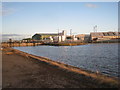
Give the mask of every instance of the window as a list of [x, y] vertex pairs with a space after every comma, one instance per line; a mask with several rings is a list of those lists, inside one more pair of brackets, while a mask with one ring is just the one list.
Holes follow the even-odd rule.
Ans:
[[72, 37], [66, 37], [66, 39], [72, 39]]

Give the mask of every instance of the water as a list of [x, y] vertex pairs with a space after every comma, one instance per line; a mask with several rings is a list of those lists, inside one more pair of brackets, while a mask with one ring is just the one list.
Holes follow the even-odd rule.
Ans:
[[49, 58], [55, 61], [61, 62], [74, 66], [85, 69], [90, 70], [95, 72], [98, 71], [104, 74], [111, 76], [118, 77], [118, 44], [116, 43], [112, 43], [114, 44], [91, 44], [76, 46], [40, 46], [20, 47], [13, 47], [16, 49], [32, 54], [39, 56], [41, 56]]

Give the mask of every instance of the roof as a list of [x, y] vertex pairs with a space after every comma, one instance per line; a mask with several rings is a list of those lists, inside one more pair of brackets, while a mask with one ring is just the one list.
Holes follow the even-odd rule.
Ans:
[[120, 32], [93, 32], [89, 34], [92, 36], [120, 36]]
[[58, 33], [37, 33], [35, 34], [42, 35], [58, 35]]

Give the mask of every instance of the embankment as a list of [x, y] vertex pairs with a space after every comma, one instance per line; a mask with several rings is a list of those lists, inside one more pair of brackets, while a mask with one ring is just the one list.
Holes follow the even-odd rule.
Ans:
[[37, 46], [43, 44], [41, 43], [29, 43], [25, 42], [27, 43], [22, 42], [24, 43], [15, 42], [9, 43], [6, 42], [1, 44], [2, 46], [3, 47], [15, 47], [28, 46]]
[[[53, 61], [47, 58], [33, 55], [20, 51], [15, 49], [9, 48], [4, 48], [3, 51], [4, 52], [3, 57], [4, 60], [2, 61], [4, 62], [3, 65], [8, 65], [7, 67], [10, 69], [9, 65], [11, 65], [12, 68], [15, 73], [11, 73], [9, 70], [4, 70], [4, 69], [7, 69], [3, 67], [3, 71], [5, 77], [4, 78], [8, 78], [8, 80], [6, 79], [5, 80], [3, 79], [4, 83], [3, 82], [4, 87], [27, 87], [32, 87], [31, 85], [34, 83], [33, 88], [39, 88], [37, 87], [42, 88], [40, 87], [51, 88], [59, 87], [66, 88], [74, 87], [83, 88], [106, 88], [104, 87], [111, 88], [118, 88], [119, 83], [118, 82], [118, 78], [110, 77], [103, 75], [99, 73], [95, 73], [90, 71], [85, 70], [75, 67], [62, 63]], [[20, 80], [18, 79], [19, 81], [16, 80], [17, 85], [12, 84], [12, 85], [7, 82], [13, 82], [9, 80], [10, 78], [11, 77], [15, 78], [15, 76], [14, 74], [19, 73], [18, 71], [21, 71], [18, 78], [22, 78], [22, 86], [19, 85]], [[29, 75], [28, 73], [33, 73], [34, 72], [38, 73], [33, 75], [32, 79], [26, 77], [29, 77]], [[4, 58], [7, 57], [10, 59], [11, 56], [13, 56], [11, 61], [11, 63], [9, 59], [8, 61]], [[28, 79], [29, 82], [27, 82], [23, 82], [25, 78]], [[28, 63], [27, 63], [23, 66], [24, 63], [23, 62], [27, 62], [25, 61], [30, 62]], [[20, 70], [16, 70], [19, 66]], [[29, 61], [35, 62], [37, 63], [30, 63], [31, 62]], [[22, 59], [19, 58], [21, 58], [22, 55], [24, 58]], [[35, 81], [33, 77], [37, 78]], [[40, 68], [39, 69], [37, 68], [36, 70], [36, 66]], [[13, 75], [9, 76], [11, 74], [9, 73], [13, 74]], [[32, 80], [30, 79], [34, 80], [34, 82], [31, 81]], [[27, 70], [25, 72], [24, 69], [25, 69]], [[27, 59], [25, 60], [23, 59], [25, 58]], [[19, 62], [18, 59], [20, 59]], [[5, 63], [8, 62], [9, 61], [9, 63]], [[26, 72], [28, 72], [27, 75]], [[23, 74], [25, 74], [25, 75], [21, 75]], [[22, 64], [19, 63], [21, 63], [22, 61]], [[27, 83], [27, 86], [26, 85], [26, 83]], [[25, 68], [29, 68], [27, 69]], [[15, 65], [12, 65], [13, 64]], [[30, 69], [31, 68], [33, 69]], [[21, 73], [22, 71], [22, 74]]]
[[75, 42], [61, 42], [57, 43], [47, 43], [43, 45], [57, 46], [72, 46], [81, 45], [85, 45], [87, 43]]

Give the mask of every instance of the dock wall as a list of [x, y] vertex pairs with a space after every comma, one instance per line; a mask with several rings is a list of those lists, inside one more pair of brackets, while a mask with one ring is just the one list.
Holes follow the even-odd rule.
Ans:
[[12, 42], [14, 43], [10, 43], [4, 42], [6, 43], [2, 43], [0, 44], [4, 47], [15, 47], [28, 46], [37, 46], [43, 44], [41, 43], [18, 43]]

